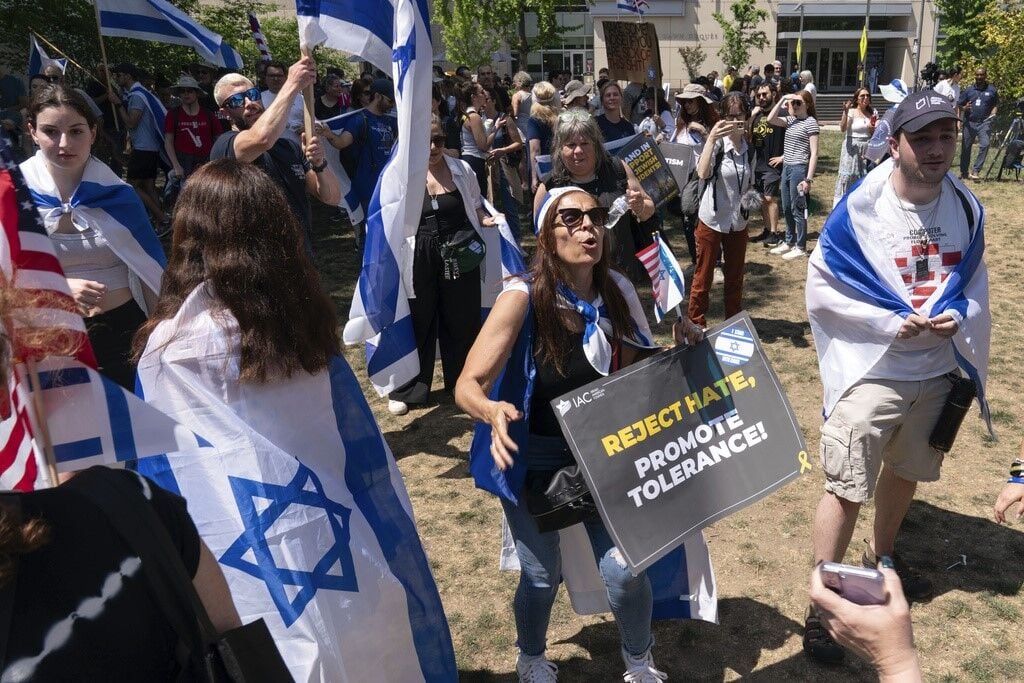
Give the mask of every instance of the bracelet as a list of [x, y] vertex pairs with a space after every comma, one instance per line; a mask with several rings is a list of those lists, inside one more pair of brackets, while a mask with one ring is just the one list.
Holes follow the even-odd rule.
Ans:
[[1024, 461], [1019, 459], [1015, 459], [1011, 465], [1010, 470], [1010, 477], [1020, 478], [1024, 477]]
[[1024, 484], [1024, 477], [1010, 477], [1007, 481], [1007, 483], [1009, 483]]
[[317, 166], [311, 166], [311, 170], [315, 173], [320, 173], [327, 169], [328, 164], [325, 160], [321, 165]]
[[811, 183], [813, 180], [813, 178], [806, 178], [805, 177], [804, 182]]

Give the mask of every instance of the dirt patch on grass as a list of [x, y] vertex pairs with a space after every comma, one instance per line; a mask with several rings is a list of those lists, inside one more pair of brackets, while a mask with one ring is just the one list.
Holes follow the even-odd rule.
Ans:
[[[1012, 182], [972, 184], [986, 210], [987, 257], [994, 324], [988, 391], [1001, 440], [994, 444], [983, 435], [981, 421], [969, 415], [939, 482], [921, 486], [898, 541], [901, 552], [936, 584], [936, 598], [913, 608], [916, 637], [926, 678], [935, 681], [1024, 681], [1024, 656], [1020, 651], [1024, 541], [1021, 525], [1000, 527], [989, 521], [993, 502], [1022, 437], [1024, 382], [1019, 371], [1024, 366], [1023, 301], [1019, 297], [1024, 186]], [[801, 635], [810, 560], [810, 525], [824, 481], [814, 458], [815, 470], [787, 488], [705, 530], [716, 569], [720, 596], [720, 625], [680, 621], [656, 623], [656, 663], [675, 680], [875, 680], [872, 670], [852, 656], [840, 668], [826, 669], [811, 663], [801, 652]], [[513, 681], [516, 652], [511, 600], [518, 575], [497, 571], [501, 509], [496, 499], [474, 488], [467, 466], [472, 424], [441, 392], [435, 391], [436, 404], [397, 419], [388, 413], [384, 402], [364, 380], [364, 390], [403, 472], [452, 630], [460, 670], [465, 681]], [[805, 259], [786, 262], [756, 244], [749, 245], [744, 302], [796, 412], [812, 453], [817, 453], [822, 392], [804, 304]], [[610, 617], [577, 617], [561, 592], [550, 625], [548, 657], [558, 663], [563, 681], [618, 680], [622, 667], [617, 629]], [[350, 230], [319, 220], [318, 267], [344, 321], [358, 269]], [[811, 247], [831, 205], [839, 135], [823, 136], [823, 160], [813, 191], [819, 210], [810, 220]], [[869, 504], [862, 514], [846, 561], [858, 563], [873, 513]], [[685, 265], [686, 247], [678, 228], [671, 225], [668, 234], [675, 253]], [[366, 378], [362, 348], [345, 351], [358, 376]], [[714, 287], [709, 322], [722, 321], [721, 287]], [[668, 342], [668, 325], [654, 326], [662, 341]], [[966, 554], [968, 565], [946, 569]]]

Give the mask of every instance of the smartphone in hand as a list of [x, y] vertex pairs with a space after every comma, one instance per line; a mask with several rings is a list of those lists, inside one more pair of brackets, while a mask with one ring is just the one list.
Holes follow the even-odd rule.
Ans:
[[884, 576], [876, 569], [830, 562], [824, 562], [819, 569], [824, 585], [839, 594], [846, 599], [858, 605], [880, 605], [886, 603], [886, 593], [884, 585]]

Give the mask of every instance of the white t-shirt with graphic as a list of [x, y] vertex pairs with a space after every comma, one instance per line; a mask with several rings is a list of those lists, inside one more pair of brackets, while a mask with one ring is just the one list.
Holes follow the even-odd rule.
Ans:
[[[887, 222], [874, 226], [874, 237], [886, 245], [902, 277], [913, 308], [919, 314], [929, 318], [929, 311], [922, 307], [941, 283], [945, 281], [960, 262], [970, 242], [970, 227], [963, 208], [950, 182], [945, 180], [940, 197], [926, 204], [914, 205], [897, 198], [891, 183], [887, 183], [876, 204], [877, 215], [887, 217]], [[866, 375], [864, 379], [875, 378], [909, 381], [928, 379], [954, 370], [957, 366], [951, 340], [926, 331], [911, 339], [896, 339], [885, 354]], [[927, 248], [923, 243], [921, 230], [927, 222]]]

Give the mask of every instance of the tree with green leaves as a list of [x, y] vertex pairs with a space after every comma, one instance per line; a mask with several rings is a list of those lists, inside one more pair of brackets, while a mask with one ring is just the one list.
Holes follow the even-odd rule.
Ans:
[[722, 13], [716, 12], [712, 15], [722, 29], [723, 37], [722, 48], [717, 52], [724, 64], [742, 70], [748, 63], [751, 46], [761, 51], [771, 44], [766, 32], [757, 28], [769, 15], [768, 11], [756, 7], [756, 0], [736, 0], [730, 7], [732, 18], [728, 18]]
[[945, 67], [970, 62], [981, 58], [985, 51], [985, 39], [984, 34], [987, 24], [987, 9], [997, 4], [992, 0], [934, 0], [939, 13], [938, 18], [944, 36], [939, 45], [940, 64]]
[[687, 70], [690, 82], [695, 81], [701, 74], [701, 67], [705, 61], [707, 56], [702, 47], [698, 46], [677, 48], [679, 53]]

